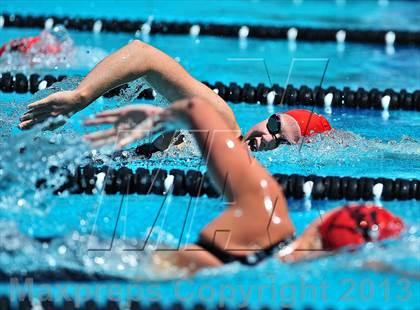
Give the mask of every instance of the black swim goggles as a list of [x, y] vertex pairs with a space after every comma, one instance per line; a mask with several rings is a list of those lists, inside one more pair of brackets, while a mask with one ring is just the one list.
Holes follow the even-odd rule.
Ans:
[[281, 135], [282, 126], [281, 122], [281, 118], [279, 114], [274, 114], [269, 117], [267, 122], [266, 127], [269, 133], [272, 135], [276, 142], [277, 146], [281, 144], [290, 144], [290, 142], [283, 138], [278, 137], [278, 135]]
[[281, 119], [279, 115], [278, 114], [274, 114], [270, 116], [267, 122], [266, 127], [269, 133], [274, 136], [277, 134], [279, 134], [281, 131]]

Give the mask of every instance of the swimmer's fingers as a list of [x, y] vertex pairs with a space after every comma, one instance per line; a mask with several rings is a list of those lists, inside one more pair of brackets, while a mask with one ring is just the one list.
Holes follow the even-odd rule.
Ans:
[[26, 116], [25, 119], [21, 120], [21, 123], [17, 126], [21, 129], [24, 130], [32, 128], [35, 125], [44, 121], [50, 117], [58, 116], [54, 114], [54, 115], [50, 112], [44, 112], [42, 113], [38, 113], [40, 114]]
[[101, 117], [105, 117], [118, 116], [128, 108], [126, 107], [122, 108], [118, 108], [110, 110], [103, 111], [96, 114], [95, 116], [96, 118]]
[[47, 107], [51, 105], [51, 103], [50, 99], [48, 99], [49, 97], [42, 99], [34, 102], [28, 105], [27, 108], [30, 109], [36, 109], [43, 108]]
[[38, 117], [41, 115], [50, 113], [52, 112], [52, 108], [46, 108], [37, 110], [32, 109], [26, 112], [20, 119], [20, 121], [24, 121], [37, 118]]
[[111, 129], [99, 131], [89, 134], [85, 135], [84, 138], [86, 140], [92, 142], [96, 142], [101, 140], [110, 138], [111, 137], [116, 136], [117, 132], [115, 128], [111, 128]]
[[34, 124], [33, 120], [25, 120], [27, 121], [23, 121], [18, 125], [19, 129], [24, 130], [30, 129]]
[[116, 149], [118, 150], [123, 148], [123, 147], [128, 145], [139, 139], [140, 139], [141, 135], [135, 134], [134, 133], [131, 135], [129, 135], [125, 137], [119, 137], [117, 140], [116, 145]]
[[115, 145], [116, 141], [116, 137], [114, 136], [108, 138], [96, 141], [91, 143], [92, 148], [98, 148], [102, 147], [106, 145]]
[[95, 116], [95, 118], [86, 119], [83, 124], [90, 126], [94, 125], [109, 124], [113, 124], [117, 122], [118, 118], [117, 116], [98, 116], [99, 115]]
[[126, 135], [119, 135], [116, 146], [117, 149], [120, 149], [126, 146], [151, 134], [155, 134], [163, 131], [162, 127], [157, 122], [159, 121], [155, 118], [148, 118], [142, 122], [138, 125]]

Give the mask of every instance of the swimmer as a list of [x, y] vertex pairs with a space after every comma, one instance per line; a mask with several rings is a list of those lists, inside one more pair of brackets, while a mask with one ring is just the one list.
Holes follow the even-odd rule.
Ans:
[[[217, 109], [203, 99], [195, 98], [188, 100], [179, 100], [166, 109], [147, 105], [133, 105], [129, 107], [100, 113], [93, 118], [86, 120], [86, 125], [115, 124], [131, 129], [128, 134], [120, 136], [115, 127], [86, 135], [85, 139], [97, 146], [115, 142], [119, 149], [146, 135], [148, 130], [162, 130], [166, 127], [191, 130], [202, 152], [213, 182], [228, 201], [228, 206], [222, 214], [203, 228], [196, 243], [184, 247], [177, 251], [155, 252], [152, 257], [156, 271], [164, 271], [166, 267], [179, 267], [193, 273], [202, 268], [215, 267], [234, 262], [249, 265], [255, 265], [270, 257], [276, 257], [283, 262], [294, 262], [319, 257], [320, 255], [331, 254], [343, 248], [355, 248], [366, 243], [397, 237], [405, 229], [402, 220], [384, 208], [369, 204], [344, 206], [328, 212], [308, 226], [301, 236], [296, 237], [294, 224], [289, 216], [287, 203], [280, 185], [254, 157], [250, 156], [248, 148], [238, 137], [227, 120], [221, 116]], [[128, 113], [132, 117], [127, 120]]]
[[12, 57], [15, 55], [22, 56], [30, 65], [34, 65], [35, 63], [39, 62], [38, 57], [41, 56], [47, 56], [56, 55], [62, 53], [67, 53], [73, 48], [73, 41], [70, 37], [65, 27], [61, 25], [56, 25], [52, 30], [43, 30], [38, 36], [21, 38], [12, 40], [0, 47], [0, 61], [5, 61], [9, 56]]
[[38, 67], [39, 68], [56, 68], [67, 64], [70, 58], [71, 59], [75, 52], [73, 41], [70, 37], [65, 27], [61, 25], [57, 25], [53, 29], [41, 31], [41, 35], [12, 40], [0, 47], [0, 66], [11, 71], [26, 71], [30, 68]]
[[330, 124], [325, 117], [311, 111], [302, 109], [296, 109], [281, 113], [275, 113], [268, 118], [254, 125], [244, 136], [244, 140], [252, 151], [272, 150], [276, 148], [281, 144], [296, 144], [303, 140], [302, 139], [326, 132], [330, 131], [332, 128]]
[[[233, 112], [227, 103], [219, 96], [204, 84], [194, 78], [175, 60], [161, 51], [139, 40], [135, 40], [104, 59], [86, 76], [75, 90], [58, 92], [38, 101], [29, 104], [28, 110], [21, 118], [19, 128], [28, 129], [37, 124], [42, 122], [51, 117], [62, 115], [70, 116], [85, 108], [106, 92], [120, 85], [142, 77], [159, 93], [171, 102], [184, 98], [197, 96], [203, 98], [205, 102], [216, 109], [227, 123], [230, 129], [238, 131], [238, 136], [241, 134]], [[257, 124], [246, 134], [244, 140], [252, 150], [267, 150], [272, 149], [284, 142], [291, 143], [298, 143], [302, 137], [323, 132], [331, 128], [326, 119], [315, 114], [311, 115], [310, 111], [304, 110], [293, 110], [288, 112], [274, 115], [267, 120]], [[149, 154], [149, 150], [163, 150], [170, 144], [172, 135], [168, 134], [166, 138], [158, 140], [160, 142], [144, 148], [144, 152]], [[271, 125], [271, 134], [266, 125]]]

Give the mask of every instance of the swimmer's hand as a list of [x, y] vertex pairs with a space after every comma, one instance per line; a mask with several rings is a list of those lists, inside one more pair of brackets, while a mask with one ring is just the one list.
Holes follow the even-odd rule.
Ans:
[[[75, 91], [60, 91], [52, 94], [47, 97], [32, 103], [27, 106], [28, 110], [20, 119], [20, 124], [17, 126], [21, 129], [30, 129], [35, 125], [44, 121], [52, 117], [54, 118], [61, 115], [66, 116], [70, 116], [86, 107], [80, 95]], [[65, 122], [62, 118], [57, 122], [51, 121], [47, 129], [52, 130], [64, 124]]]
[[132, 106], [102, 112], [95, 115], [95, 117], [85, 121], [85, 125], [91, 126], [95, 125], [112, 124], [114, 127], [110, 129], [98, 131], [84, 136], [84, 139], [91, 142], [93, 147], [100, 147], [107, 144], [115, 144], [117, 150], [131, 143], [148, 135], [151, 131], [156, 129], [160, 122], [159, 117], [165, 110], [158, 107], [147, 105], [130, 105]]

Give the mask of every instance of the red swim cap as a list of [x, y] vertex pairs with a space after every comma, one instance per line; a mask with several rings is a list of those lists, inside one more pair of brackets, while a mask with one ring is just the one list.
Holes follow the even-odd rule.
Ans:
[[18, 51], [22, 53], [26, 53], [32, 48], [34, 44], [38, 43], [38, 42], [42, 39], [38, 36], [34, 37], [30, 37], [18, 39], [10, 41], [10, 49], [13, 51]]
[[369, 242], [378, 241], [399, 235], [404, 227], [403, 221], [384, 208], [373, 205], [353, 205], [351, 206], [345, 206], [329, 214], [323, 221], [319, 227], [319, 231], [322, 240], [323, 248], [327, 250], [335, 250], [345, 246], [360, 245]]
[[301, 135], [305, 137], [331, 130], [332, 128], [331, 126], [324, 116], [315, 113], [308, 110], [300, 109], [296, 109], [285, 112], [284, 114], [287, 114], [295, 119], [300, 127]]
[[6, 47], [8, 46], [4, 45], [1, 47], [0, 48], [0, 58], [5, 51], [6, 51]]

